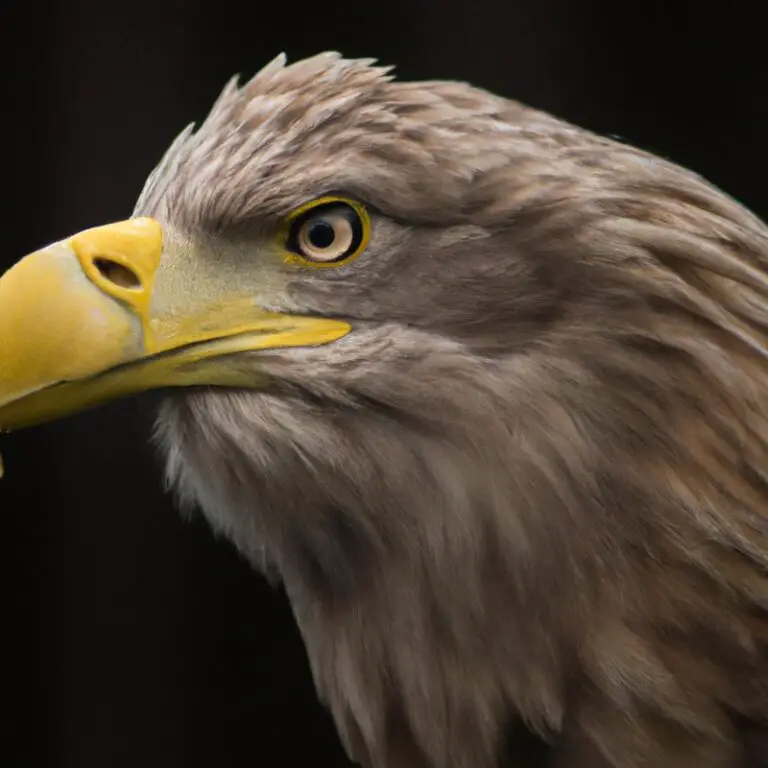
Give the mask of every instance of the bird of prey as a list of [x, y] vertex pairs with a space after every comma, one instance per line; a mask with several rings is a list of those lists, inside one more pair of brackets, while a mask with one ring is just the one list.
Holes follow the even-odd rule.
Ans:
[[746, 768], [768, 767], [768, 226], [696, 174], [660, 158], [460, 82], [398, 82], [387, 67], [326, 53], [288, 65], [280, 56], [243, 85], [230, 81], [202, 124], [184, 129], [149, 177], [130, 219], [81, 232], [22, 259], [0, 279], [0, 425], [11, 432], [145, 389], [168, 390], [156, 424], [170, 483], [183, 504], [197, 507], [255, 566], [284, 584], [307, 648], [316, 687], [351, 758], [368, 768], [525, 768], [521, 734], [536, 734], [549, 768]]

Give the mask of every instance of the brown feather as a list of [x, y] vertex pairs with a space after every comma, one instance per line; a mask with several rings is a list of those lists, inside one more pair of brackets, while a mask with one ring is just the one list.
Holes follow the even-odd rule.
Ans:
[[277, 60], [239, 90], [231, 83], [198, 133], [183, 134], [148, 183], [136, 211], [156, 215], [215, 261], [260, 252], [272, 222], [311, 197], [333, 189], [364, 200], [374, 211], [374, 236], [364, 257], [337, 271], [285, 271], [273, 304], [352, 319], [355, 332], [329, 347], [264, 353], [242, 362], [270, 380], [259, 392], [200, 391], [168, 399], [157, 424], [171, 484], [259, 567], [276, 572], [288, 591], [308, 650], [319, 694], [331, 709], [349, 754], [371, 768], [493, 768], [522, 765], [521, 740], [504, 738], [519, 719], [550, 744], [551, 765], [565, 768], [764, 768], [768, 763], [768, 229], [759, 219], [696, 175], [668, 162], [459, 83], [396, 83], [383, 69], [326, 55], [287, 67]]

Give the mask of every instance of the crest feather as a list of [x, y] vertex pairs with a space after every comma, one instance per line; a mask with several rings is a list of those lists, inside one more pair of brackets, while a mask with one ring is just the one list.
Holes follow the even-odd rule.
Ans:
[[[176, 208], [195, 201], [188, 199], [190, 192], [202, 183], [207, 189], [215, 177], [228, 179], [228, 184], [256, 152], [263, 152], [272, 138], [282, 136], [301, 121], [305, 132], [334, 117], [337, 113], [348, 110], [378, 86], [390, 81], [392, 67], [376, 66], [376, 59], [344, 59], [339, 52], [329, 51], [288, 64], [286, 54], [281, 52], [241, 86], [237, 74], [227, 82], [206, 117], [196, 130], [194, 122], [187, 126], [175, 139], [147, 180], [134, 209], [134, 215], [154, 215], [168, 219]], [[285, 150], [285, 142], [277, 142], [272, 155]]]

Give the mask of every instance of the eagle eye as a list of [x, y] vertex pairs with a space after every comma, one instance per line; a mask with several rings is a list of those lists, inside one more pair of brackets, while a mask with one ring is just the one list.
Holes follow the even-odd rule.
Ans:
[[289, 260], [318, 267], [340, 266], [347, 263], [358, 256], [366, 247], [370, 234], [370, 219], [364, 206], [354, 201], [338, 198], [325, 197], [314, 201], [295, 211], [288, 219], [287, 237], [285, 243], [289, 256]]

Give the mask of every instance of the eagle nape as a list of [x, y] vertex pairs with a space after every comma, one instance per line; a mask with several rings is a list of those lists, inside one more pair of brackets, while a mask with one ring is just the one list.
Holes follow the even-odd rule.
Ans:
[[398, 83], [388, 68], [327, 53], [289, 65], [279, 56], [243, 85], [230, 81], [200, 127], [184, 129], [150, 175], [130, 218], [79, 233], [24, 258], [0, 279], [0, 429], [14, 431], [150, 389], [169, 390], [159, 411], [156, 436], [179, 502], [195, 506], [259, 568], [278, 574], [292, 603], [318, 688], [350, 757], [368, 768], [503, 768], [523, 765], [532, 733], [545, 747], [549, 768], [767, 768], [768, 749], [768, 226], [703, 178], [674, 164], [464, 83]]

